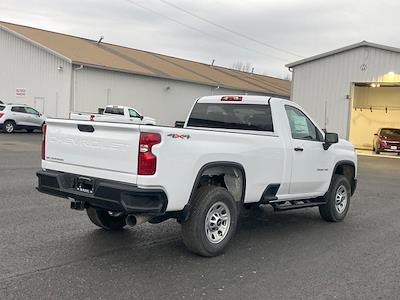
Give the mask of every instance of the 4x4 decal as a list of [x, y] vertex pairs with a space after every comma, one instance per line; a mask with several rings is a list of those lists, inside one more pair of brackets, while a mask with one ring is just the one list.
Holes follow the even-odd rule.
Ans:
[[190, 135], [183, 134], [179, 134], [169, 133], [171, 134], [166, 135], [175, 139], [189, 139], [190, 137]]

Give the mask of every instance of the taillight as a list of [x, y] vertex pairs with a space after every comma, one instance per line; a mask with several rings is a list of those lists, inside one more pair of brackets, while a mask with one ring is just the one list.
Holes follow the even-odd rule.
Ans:
[[45, 160], [45, 156], [46, 136], [47, 124], [43, 124], [42, 129], [42, 143], [41, 156], [42, 160]]
[[241, 96], [222, 96], [221, 99], [221, 101], [242, 101], [243, 97]]
[[137, 171], [138, 175], [154, 175], [156, 171], [156, 162], [157, 158], [152, 152], [152, 147], [157, 144], [161, 143], [161, 136], [157, 133], [141, 132], [140, 135], [138, 154], [138, 166]]
[[3, 117], [4, 113], [2, 112], [0, 112], [0, 119]]

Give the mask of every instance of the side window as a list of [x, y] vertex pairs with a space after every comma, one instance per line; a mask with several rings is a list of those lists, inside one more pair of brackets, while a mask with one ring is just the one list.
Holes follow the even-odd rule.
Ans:
[[139, 118], [140, 116], [141, 115], [134, 110], [133, 109], [129, 109], [129, 113], [130, 117]]
[[25, 107], [25, 109], [26, 113], [35, 115], [39, 115], [39, 112], [34, 109], [30, 107]]
[[322, 135], [316, 127], [303, 112], [293, 106], [285, 105], [285, 107], [292, 134], [292, 138], [296, 139], [300, 139], [316, 141], [322, 141]]
[[12, 112], [25, 113], [26, 113], [25, 109], [23, 108], [25, 107], [17, 106], [13, 106], [11, 109]]

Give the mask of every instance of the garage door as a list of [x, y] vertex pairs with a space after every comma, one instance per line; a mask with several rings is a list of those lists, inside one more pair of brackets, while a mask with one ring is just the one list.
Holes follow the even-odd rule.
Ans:
[[396, 86], [392, 84], [390, 86], [382, 84], [379, 85], [367, 83], [369, 84], [361, 84], [354, 87], [353, 102], [353, 107], [351, 115], [350, 130], [350, 140], [358, 149], [372, 149], [373, 139], [379, 128], [400, 128], [400, 86]]

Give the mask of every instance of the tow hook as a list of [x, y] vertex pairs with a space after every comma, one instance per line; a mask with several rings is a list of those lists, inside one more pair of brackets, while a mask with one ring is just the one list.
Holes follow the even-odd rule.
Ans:
[[77, 200], [73, 200], [71, 203], [71, 209], [78, 210], [84, 210], [85, 208], [85, 202], [83, 201]]

